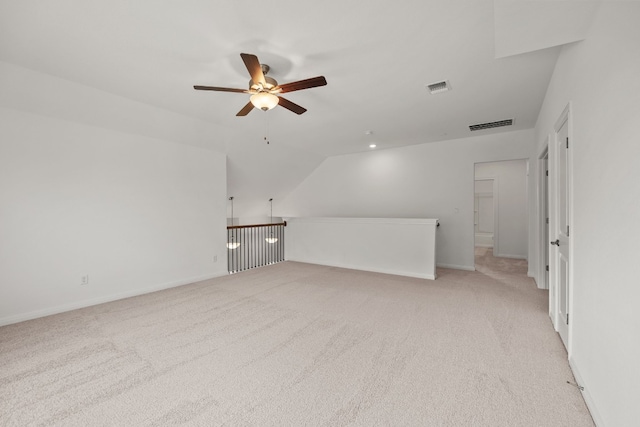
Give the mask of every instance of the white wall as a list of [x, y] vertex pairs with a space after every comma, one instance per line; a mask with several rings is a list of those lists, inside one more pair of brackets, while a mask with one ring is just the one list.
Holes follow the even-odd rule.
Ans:
[[213, 149], [224, 153], [226, 143], [230, 137], [230, 130], [216, 125], [169, 111], [97, 89], [8, 63], [0, 61], [0, 106], [43, 116], [56, 118], [86, 125], [114, 130], [127, 134], [142, 136]]
[[439, 218], [441, 225], [438, 232], [437, 261], [439, 265], [474, 270], [474, 164], [478, 162], [528, 158], [533, 151], [533, 131], [519, 131], [480, 136], [407, 147], [332, 157], [327, 159], [278, 206], [277, 214], [281, 216], [340, 217]]
[[[226, 202], [225, 155], [211, 150], [91, 126], [0, 107], [0, 325], [220, 275], [226, 273], [225, 224]], [[82, 275], [89, 275], [89, 285], [80, 286]]]
[[476, 194], [481, 193], [493, 193], [493, 185], [491, 181], [484, 180], [480, 180], [475, 182], [475, 187], [474, 189]]
[[578, 379], [585, 388], [585, 397], [599, 426], [619, 427], [637, 425], [640, 415], [640, 393], [637, 388], [640, 378], [640, 284], [640, 252], [637, 241], [640, 231], [640, 142], [640, 78], [640, 2], [603, 2], [586, 41], [565, 46], [560, 56], [543, 105], [536, 128], [536, 140], [541, 154], [547, 136], [567, 104], [571, 101], [570, 149], [573, 160], [573, 191], [571, 227], [572, 272], [570, 360]]
[[528, 227], [527, 204], [528, 193], [527, 184], [527, 160], [513, 160], [508, 161], [481, 163], [476, 164], [475, 171], [475, 179], [495, 178], [496, 184], [496, 193], [493, 201], [498, 204], [497, 220], [498, 228], [495, 234], [497, 238], [494, 249], [494, 255], [502, 257], [519, 258], [526, 259], [528, 251]]
[[285, 253], [286, 260], [303, 262], [428, 279], [436, 280], [435, 249], [438, 219], [365, 218], [328, 218], [287, 218]]

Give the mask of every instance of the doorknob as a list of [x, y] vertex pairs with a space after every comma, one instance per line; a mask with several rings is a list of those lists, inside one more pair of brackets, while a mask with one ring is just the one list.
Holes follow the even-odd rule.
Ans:
[[558, 239], [556, 239], [556, 240], [549, 243], [552, 245], [560, 246], [560, 244], [558, 243], [560, 243]]

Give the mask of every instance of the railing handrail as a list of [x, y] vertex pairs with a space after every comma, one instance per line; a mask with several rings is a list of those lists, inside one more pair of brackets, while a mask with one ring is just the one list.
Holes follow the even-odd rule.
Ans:
[[255, 224], [249, 225], [235, 225], [227, 226], [227, 229], [251, 228], [261, 227], [272, 226], [286, 226], [288, 222], [284, 221], [280, 223]]

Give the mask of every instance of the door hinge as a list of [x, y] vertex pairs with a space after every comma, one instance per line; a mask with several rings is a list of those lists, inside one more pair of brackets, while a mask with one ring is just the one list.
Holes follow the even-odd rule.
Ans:
[[566, 147], [568, 150], [569, 146], [569, 139], [570, 138], [566, 137]]
[[566, 318], [566, 324], [569, 325], [569, 313], [567, 313]]
[[549, 271], [549, 265], [546, 265], [546, 271]]
[[568, 238], [569, 235], [569, 225], [567, 225], [567, 229], [566, 234]]
[[549, 224], [549, 219], [547, 216], [546, 220], [546, 224]]
[[549, 176], [549, 172], [550, 171], [546, 170], [546, 176]]

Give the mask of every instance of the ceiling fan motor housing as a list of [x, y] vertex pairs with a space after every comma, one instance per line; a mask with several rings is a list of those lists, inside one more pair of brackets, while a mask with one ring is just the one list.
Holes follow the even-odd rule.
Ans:
[[[266, 84], [262, 89], [268, 91], [274, 88], [278, 85], [278, 82], [274, 79], [268, 76], [264, 76], [266, 83]], [[250, 80], [249, 85], [250, 90], [253, 90], [260, 91], [261, 89], [261, 85], [256, 83], [252, 80]]]

